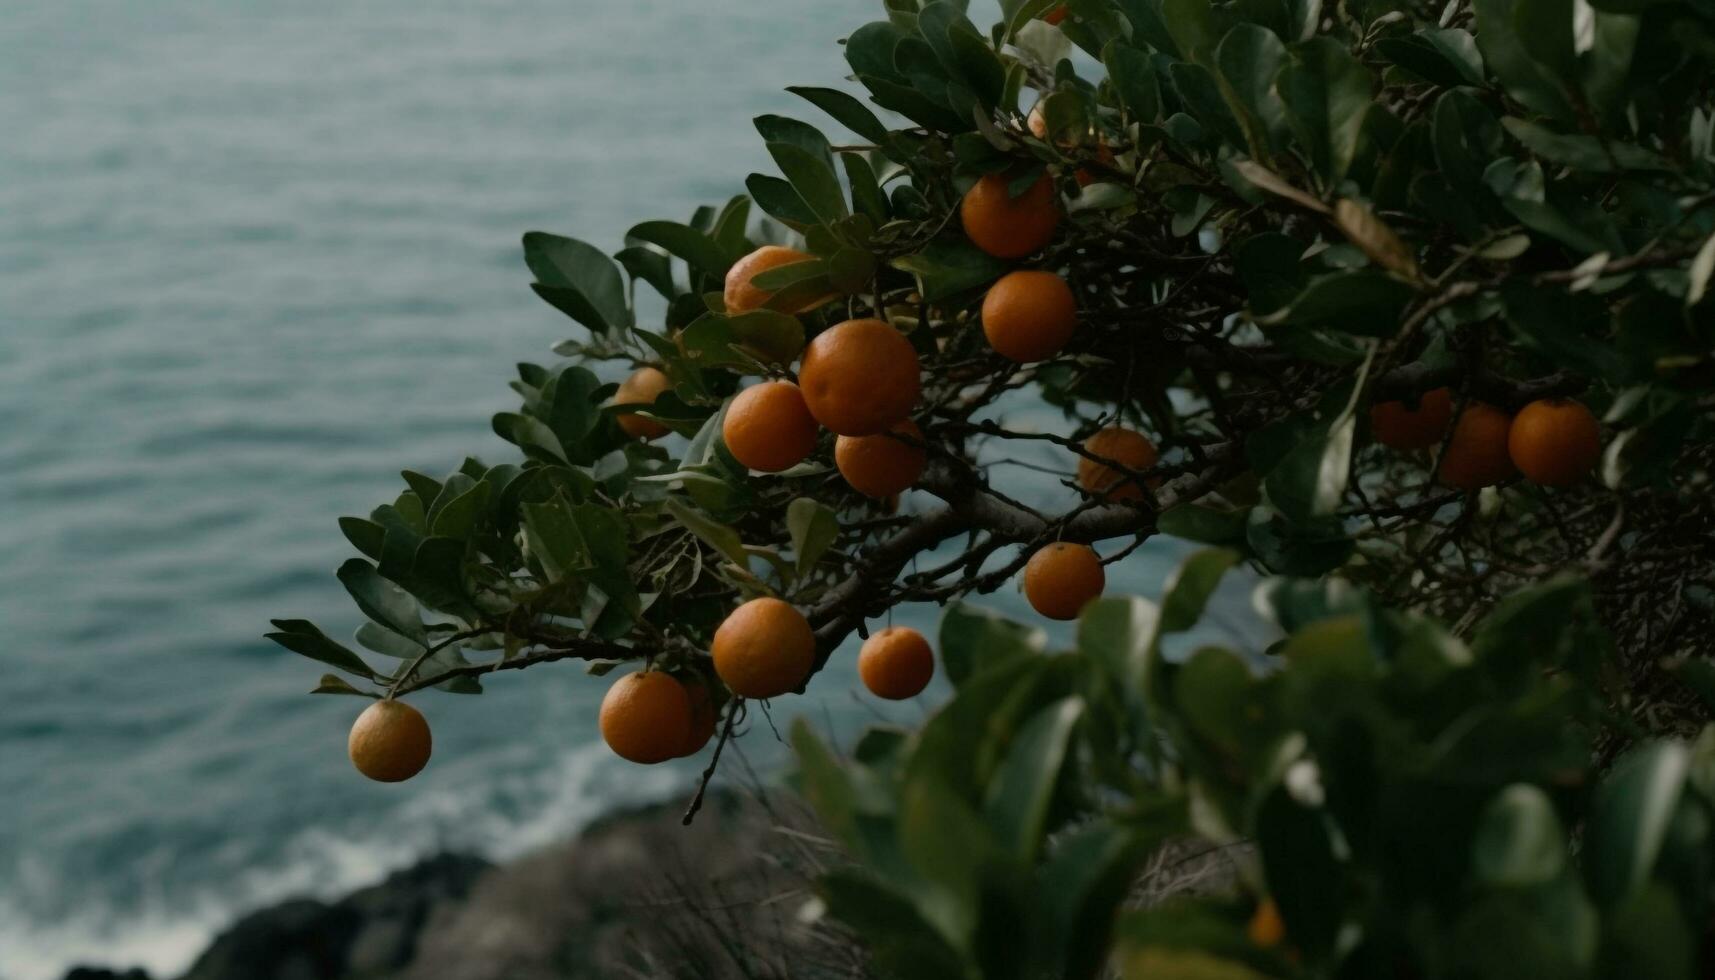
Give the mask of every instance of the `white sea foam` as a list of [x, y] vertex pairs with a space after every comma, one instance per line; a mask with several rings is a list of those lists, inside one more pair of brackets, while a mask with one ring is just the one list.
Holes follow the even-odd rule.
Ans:
[[[16, 904], [9, 894], [0, 894], [0, 977], [4, 980], [56, 980], [72, 964], [146, 968], [155, 977], [172, 977], [185, 970], [221, 929], [243, 914], [295, 896], [332, 899], [368, 885], [441, 849], [460, 849], [503, 861], [564, 839], [608, 810], [665, 796], [686, 783], [688, 770], [662, 767], [622, 772], [609, 751], [596, 742], [572, 750], [546, 772], [503, 777], [501, 785], [459, 787], [416, 797], [377, 824], [387, 831], [358, 841], [321, 827], [306, 828], [284, 844], [277, 859], [264, 866], [236, 869], [230, 877], [188, 896], [148, 898], [140, 908], [120, 914], [111, 909], [91, 908], [49, 922]], [[532, 798], [536, 803], [517, 819], [501, 816], [492, 805], [497, 796]]]

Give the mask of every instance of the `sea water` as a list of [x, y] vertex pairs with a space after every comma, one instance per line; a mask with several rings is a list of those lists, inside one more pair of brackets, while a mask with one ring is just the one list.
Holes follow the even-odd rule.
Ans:
[[[880, 10], [851, 0], [624, 0], [370, 0], [8, 0], [0, 5], [0, 979], [43, 980], [80, 961], [178, 971], [236, 914], [296, 894], [335, 896], [443, 846], [505, 857], [560, 838], [611, 807], [686, 792], [696, 766], [634, 767], [600, 745], [594, 715], [605, 685], [570, 662], [493, 678], [480, 699], [431, 692], [416, 699], [435, 727], [436, 758], [417, 780], [387, 787], [358, 778], [345, 758], [345, 733], [359, 701], [306, 695], [322, 668], [262, 640], [271, 616], [305, 617], [346, 638], [359, 620], [331, 570], [353, 553], [334, 523], [395, 496], [402, 467], [443, 475], [471, 453], [493, 464], [516, 457], [489, 429], [489, 415], [516, 405], [505, 384], [518, 360], [549, 361], [548, 346], [579, 328], [531, 295], [518, 241], [525, 229], [554, 230], [615, 250], [629, 225], [725, 200], [752, 170], [774, 172], [750, 117], [785, 112], [851, 138], [783, 85], [847, 86], [838, 38]], [[918, 701], [884, 709], [860, 695], [848, 648], [804, 697], [779, 700], [776, 721], [802, 714], [842, 740], [879, 717], [917, 721], [946, 693], [939, 683]], [[1112, 589], [1157, 590], [1177, 549], [1153, 542], [1116, 571]], [[1068, 496], [1055, 477], [1015, 466], [998, 477], [1010, 493], [1043, 502]], [[787, 755], [761, 725], [743, 743], [759, 769], [778, 772]], [[1053, 446], [1027, 442], [1015, 456], [1069, 470]], [[1017, 613], [1024, 607], [1010, 588], [981, 601]], [[901, 610], [899, 620], [932, 629], [936, 610]]]

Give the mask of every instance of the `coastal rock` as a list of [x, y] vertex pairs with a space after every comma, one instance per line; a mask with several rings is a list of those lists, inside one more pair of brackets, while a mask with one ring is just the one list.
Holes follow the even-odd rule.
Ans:
[[461, 901], [491, 865], [476, 857], [441, 854], [332, 904], [306, 899], [285, 902], [246, 916], [216, 938], [182, 980], [328, 980], [332, 978], [385, 976], [407, 965], [414, 957], [423, 925], [439, 907]]
[[[472, 856], [435, 856], [334, 903], [298, 898], [247, 915], [216, 937], [181, 980], [571, 980], [625, 976], [695, 977], [701, 980], [786, 977], [782, 963], [792, 962], [792, 980], [859, 976], [857, 948], [817, 921], [809, 882], [830, 857], [802, 804], [779, 796], [713, 792], [693, 826], [682, 827], [680, 804], [664, 804], [610, 816], [589, 826], [577, 838], [496, 867]], [[151, 980], [146, 974], [79, 968], [65, 980]]]

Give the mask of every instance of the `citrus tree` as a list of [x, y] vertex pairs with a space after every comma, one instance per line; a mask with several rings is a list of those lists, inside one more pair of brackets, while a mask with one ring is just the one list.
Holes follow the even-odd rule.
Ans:
[[[375, 697], [350, 734], [353, 763], [376, 780], [408, 779], [429, 760], [429, 727], [402, 698], [427, 687], [472, 694], [503, 672], [577, 659], [608, 686], [598, 726], [616, 754], [644, 764], [708, 752], [704, 784], [755, 706], [804, 691], [854, 633], [860, 679], [877, 698], [911, 698], [941, 669], [956, 693], [919, 732], [872, 731], [844, 762], [799, 726], [800, 785], [853, 862], [823, 883], [827, 908], [869, 942], [878, 973], [912, 977], [1262, 977], [1696, 976], [1710, 971], [1715, 737], [1707, 732], [1715, 577], [1711, 412], [1715, 407], [1715, 111], [1709, 95], [1715, 9], [1704, 0], [1347, 0], [1004, 0], [1002, 22], [980, 30], [957, 0], [886, 0], [881, 18], [849, 33], [843, 56], [867, 100], [830, 88], [791, 89], [851, 136], [778, 115], [754, 120], [780, 174], [749, 174], [745, 194], [680, 221], [643, 221], [613, 255], [580, 240], [532, 231], [523, 242], [536, 293], [583, 327], [554, 365], [519, 367], [520, 408], [493, 421], [522, 458], [490, 466], [471, 458], [441, 480], [409, 471], [398, 499], [340, 525], [358, 553], [337, 574], [367, 619], [350, 648], [301, 620], [277, 620], [273, 640], [333, 667], [317, 691]], [[1140, 866], [1163, 842], [1192, 838], [1236, 851], [1241, 874], [1220, 897], [1128, 907]], [[1163, 646], [1195, 625], [1217, 581], [1249, 567], [1279, 636], [1251, 651]], [[1108, 568], [1156, 534], [1203, 543], [1159, 602], [1103, 595]], [[1018, 580], [1038, 615], [1078, 622], [1076, 650], [1049, 655], [1040, 632], [962, 603]], [[1065, 461], [1059, 500], [1022, 500], [1005, 489], [1010, 446], [1048, 443]], [[947, 606], [937, 645], [911, 629], [866, 627], [905, 601]]]

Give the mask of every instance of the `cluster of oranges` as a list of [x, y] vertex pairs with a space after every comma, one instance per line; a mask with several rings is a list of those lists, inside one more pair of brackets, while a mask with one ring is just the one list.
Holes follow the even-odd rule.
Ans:
[[1545, 487], [1564, 487], [1577, 483], [1593, 470], [1603, 454], [1599, 422], [1586, 406], [1567, 398], [1550, 398], [1533, 401], [1513, 416], [1495, 405], [1473, 400], [1463, 405], [1456, 419], [1453, 392], [1443, 386], [1423, 394], [1414, 406], [1398, 400], [1378, 403], [1371, 408], [1371, 429], [1376, 442], [1404, 452], [1442, 447], [1436, 470], [1438, 480], [1450, 488], [1471, 491], [1497, 485], [1521, 474], [1532, 482]]
[[[911, 341], [882, 319], [849, 319], [819, 332], [804, 349], [795, 380], [766, 380], [744, 389], [729, 402], [722, 423], [722, 439], [735, 460], [750, 470], [779, 474], [814, 454], [824, 428], [834, 433], [833, 459], [844, 480], [858, 493], [882, 500], [915, 485], [928, 463], [925, 436], [910, 416], [921, 394], [920, 361]], [[600, 708], [603, 740], [622, 758], [645, 764], [690, 756], [705, 747], [717, 728], [717, 701], [703, 677], [647, 667], [614, 682]], [[815, 663], [816, 637], [805, 615], [784, 600], [762, 596], [739, 605], [717, 628], [709, 651], [718, 681], [739, 699], [767, 699], [801, 689]], [[994, 350], [1014, 362], [1029, 363], [1053, 357], [1069, 342], [1077, 322], [1076, 300], [1064, 279], [1050, 271], [1020, 268], [996, 280], [981, 303], [984, 334]], [[1060, 221], [1057, 192], [1046, 174], [1015, 198], [1002, 176], [981, 178], [964, 197], [960, 210], [964, 230], [975, 246], [996, 257], [1019, 260], [1040, 251], [1051, 240]], [[389, 698], [367, 708], [352, 729], [349, 751], [356, 768], [372, 778], [392, 782], [411, 777], [427, 762], [430, 742], [427, 723], [415, 709]], [[1026, 565], [1022, 582], [1028, 600], [1044, 617], [1071, 619], [1105, 587], [1102, 561], [1088, 545], [1056, 542], [1036, 550]], [[1110, 426], [1087, 439], [1076, 477], [1082, 490], [1105, 502], [1144, 499], [1136, 474], [1155, 465], [1158, 451], [1146, 436]], [[922, 692], [934, 674], [934, 656], [928, 641], [914, 629], [890, 626], [869, 637], [859, 653], [859, 678], [875, 696], [904, 700]], [[725, 279], [723, 297], [729, 316], [769, 306], [775, 294], [754, 284], [758, 274], [814, 258], [790, 247], [763, 246], [734, 264]], [[673, 386], [659, 367], [643, 366], [623, 380], [613, 404], [646, 409]], [[622, 410], [616, 420], [629, 438], [652, 441], [670, 430], [655, 419]], [[807, 301], [790, 312], [808, 313], [834, 297]]]

